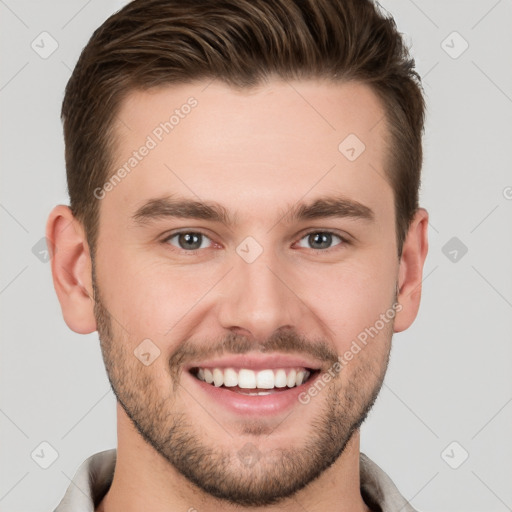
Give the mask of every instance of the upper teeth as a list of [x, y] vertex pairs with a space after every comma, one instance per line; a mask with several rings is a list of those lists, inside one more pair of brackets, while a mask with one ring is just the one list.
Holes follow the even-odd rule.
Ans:
[[250, 369], [216, 368], [211, 369], [207, 368], [199, 368], [197, 372], [197, 377], [201, 380], [218, 387], [223, 385], [226, 387], [232, 387], [237, 386], [241, 388], [250, 389], [258, 388], [265, 389], [292, 387], [301, 385], [310, 375], [310, 371], [303, 369], [266, 369], [258, 371], [254, 371]]

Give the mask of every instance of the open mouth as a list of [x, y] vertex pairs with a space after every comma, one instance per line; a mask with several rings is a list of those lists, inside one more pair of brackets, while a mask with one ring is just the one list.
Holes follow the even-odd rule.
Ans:
[[303, 367], [255, 370], [244, 368], [211, 368], [195, 367], [190, 369], [190, 373], [199, 380], [216, 387], [229, 389], [227, 390], [245, 395], [256, 396], [268, 395], [273, 393], [285, 391], [302, 385], [311, 379], [320, 371]]

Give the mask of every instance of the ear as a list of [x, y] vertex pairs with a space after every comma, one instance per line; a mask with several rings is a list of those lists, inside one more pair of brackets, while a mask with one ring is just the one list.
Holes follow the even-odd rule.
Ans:
[[394, 331], [399, 332], [403, 331], [410, 327], [417, 315], [419, 308], [421, 295], [423, 271], [424, 264], [428, 250], [428, 213], [424, 208], [419, 208], [411, 221], [407, 235], [403, 245], [402, 255], [400, 259], [398, 283], [398, 301], [403, 308], [396, 314], [394, 326]]
[[51, 212], [48, 219], [46, 229], [46, 237], [49, 241], [48, 245], [51, 252], [51, 266], [54, 286], [60, 303], [64, 320], [70, 329], [80, 334], [89, 334], [97, 329], [94, 314], [94, 305], [92, 285], [92, 266], [89, 249], [82, 224], [74, 217], [69, 207], [62, 205], [58, 205]]

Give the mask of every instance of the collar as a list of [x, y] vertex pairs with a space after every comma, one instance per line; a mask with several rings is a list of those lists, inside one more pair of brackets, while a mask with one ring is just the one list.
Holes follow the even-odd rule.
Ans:
[[[113, 479], [117, 453], [117, 449], [111, 449], [94, 454], [86, 459], [79, 468], [60, 503], [53, 512], [93, 512], [108, 491]], [[363, 499], [373, 512], [417, 512], [401, 494], [389, 476], [375, 463], [363, 453], [360, 453], [360, 486]]]

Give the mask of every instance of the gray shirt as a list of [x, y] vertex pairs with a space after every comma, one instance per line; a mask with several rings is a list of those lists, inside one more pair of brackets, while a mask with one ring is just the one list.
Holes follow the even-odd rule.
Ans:
[[[109, 489], [113, 478], [116, 459], [116, 449], [111, 449], [93, 455], [84, 461], [76, 473], [63, 498], [54, 512], [94, 512], [95, 508], [103, 498]], [[364, 454], [360, 452], [360, 488], [363, 499], [372, 512], [417, 512], [401, 494], [388, 475], [376, 464]]]

